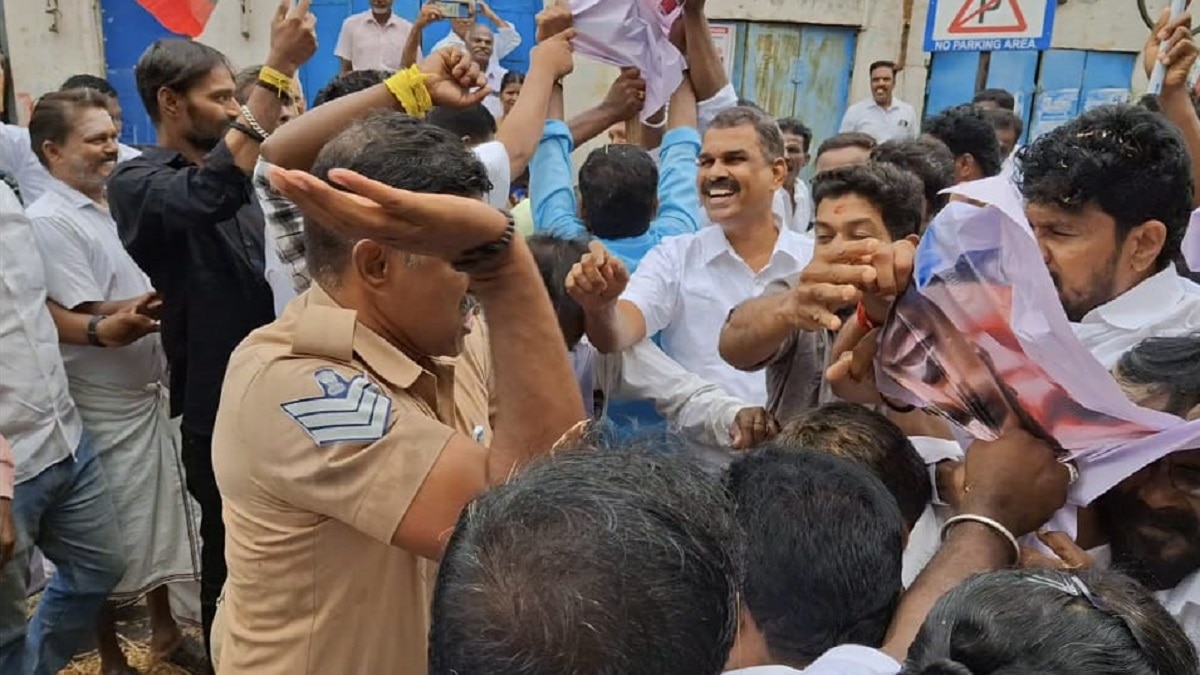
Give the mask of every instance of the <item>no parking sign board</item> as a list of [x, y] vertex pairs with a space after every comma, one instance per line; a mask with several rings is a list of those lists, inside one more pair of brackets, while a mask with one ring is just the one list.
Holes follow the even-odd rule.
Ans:
[[1057, 0], [931, 0], [925, 35], [924, 50], [928, 52], [961, 51], [998, 51], [1041, 50], [1050, 49]]

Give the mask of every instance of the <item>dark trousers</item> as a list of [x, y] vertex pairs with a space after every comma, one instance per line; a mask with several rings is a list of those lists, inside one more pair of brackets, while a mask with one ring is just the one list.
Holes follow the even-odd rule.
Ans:
[[187, 489], [201, 507], [200, 537], [202, 541], [201, 564], [201, 605], [205, 646], [211, 660], [211, 633], [217, 602], [227, 575], [225, 556], [225, 532], [222, 516], [222, 500], [218, 490], [212, 465], [212, 436], [194, 433], [184, 430], [182, 434], [182, 456], [186, 473]]

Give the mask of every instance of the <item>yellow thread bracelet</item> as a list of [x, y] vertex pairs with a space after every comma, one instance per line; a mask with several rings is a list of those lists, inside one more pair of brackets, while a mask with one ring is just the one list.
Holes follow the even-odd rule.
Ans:
[[281, 96], [285, 95], [290, 96], [293, 88], [293, 80], [279, 71], [269, 66], [263, 66], [260, 70], [258, 76], [259, 81], [268, 86], [276, 90]]
[[394, 95], [408, 114], [414, 117], [423, 118], [434, 105], [424, 81], [429, 77], [415, 65], [407, 69], [396, 72], [385, 80], [385, 84], [390, 92]]

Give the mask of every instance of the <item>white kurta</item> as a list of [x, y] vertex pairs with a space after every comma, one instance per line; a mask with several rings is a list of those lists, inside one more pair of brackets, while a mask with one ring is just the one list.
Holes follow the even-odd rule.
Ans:
[[[199, 568], [198, 508], [186, 491], [178, 431], [171, 423], [165, 385], [166, 363], [158, 335], [150, 335], [126, 347], [109, 349], [63, 344], [62, 350], [72, 397], [92, 438], [109, 483], [120, 523], [127, 564], [125, 576], [112, 593], [115, 600], [132, 600], [165, 583], [197, 581]], [[48, 298], [70, 309], [82, 303], [128, 299], [153, 291], [149, 281], [122, 246], [113, 220], [106, 210], [81, 193], [54, 179], [40, 199], [28, 208], [38, 246], [44, 259]]]

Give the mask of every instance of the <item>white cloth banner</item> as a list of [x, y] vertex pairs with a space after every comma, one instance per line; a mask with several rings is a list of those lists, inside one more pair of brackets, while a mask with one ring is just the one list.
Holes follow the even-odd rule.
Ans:
[[577, 35], [573, 42], [576, 53], [619, 67], [637, 67], [646, 83], [646, 96], [641, 118], [644, 122], [665, 105], [683, 80], [684, 57], [668, 38], [670, 25], [682, 10], [682, 4], [673, 0], [570, 0]]

